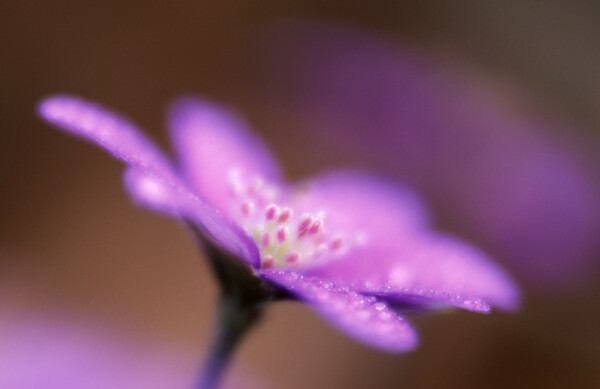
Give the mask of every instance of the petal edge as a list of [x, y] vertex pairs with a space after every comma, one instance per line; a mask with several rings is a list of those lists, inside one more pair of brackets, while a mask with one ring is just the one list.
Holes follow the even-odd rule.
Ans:
[[176, 100], [169, 111], [169, 126], [173, 144], [179, 158], [180, 168], [188, 181], [193, 185], [195, 190], [226, 215], [231, 212], [229, 200], [231, 198], [229, 176], [232, 169], [239, 169], [248, 180], [257, 177], [275, 183], [283, 179], [275, 158], [263, 142], [251, 132], [244, 122], [231, 112], [212, 103], [196, 98], [187, 97]]
[[130, 121], [106, 109], [95, 103], [69, 95], [55, 95], [42, 100], [38, 106], [38, 112], [41, 117], [66, 132], [92, 142], [103, 148], [126, 163], [148, 173], [158, 176], [173, 183], [180, 182], [170, 162], [161, 150], [142, 132]]
[[387, 305], [373, 297], [364, 296], [352, 290], [315, 277], [306, 277], [296, 272], [288, 271], [271, 270], [260, 273], [262, 277], [280, 286], [314, 308], [330, 322], [354, 338], [361, 342], [389, 352], [406, 352], [414, 349], [418, 344], [418, 336], [405, 319], [393, 312]]
[[201, 198], [180, 188], [174, 187], [156, 177], [151, 176], [133, 168], [128, 168], [124, 175], [125, 185], [131, 197], [142, 206], [164, 214], [190, 222], [200, 229], [209, 240], [250, 264], [254, 268], [260, 268], [260, 259], [258, 249], [252, 239], [240, 228], [231, 222], [217, 210], [204, 202]]

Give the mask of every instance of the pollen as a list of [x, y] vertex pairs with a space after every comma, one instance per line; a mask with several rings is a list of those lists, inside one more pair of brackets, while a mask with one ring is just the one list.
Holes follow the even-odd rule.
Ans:
[[278, 186], [269, 183], [259, 177], [245, 179], [239, 170], [232, 170], [230, 174], [230, 191], [233, 201], [233, 216], [238, 223], [255, 241], [260, 251], [262, 269], [279, 268], [298, 268], [333, 259], [341, 256], [357, 245], [353, 235], [348, 236], [338, 232], [328, 231], [326, 214], [322, 211], [312, 212], [305, 211], [298, 213], [294, 211], [294, 204], [286, 203], [286, 197]]

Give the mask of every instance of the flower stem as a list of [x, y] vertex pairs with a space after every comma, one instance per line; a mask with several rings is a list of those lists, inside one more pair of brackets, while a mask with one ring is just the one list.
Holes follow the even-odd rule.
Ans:
[[218, 315], [216, 329], [212, 345], [210, 349], [201, 375], [194, 389], [213, 389], [217, 388], [234, 351], [244, 336], [259, 320], [264, 309], [270, 301], [284, 296], [281, 292], [262, 280], [251, 266], [241, 259], [234, 257], [202, 237], [204, 236], [194, 225], [190, 224], [199, 241], [205, 249], [206, 256], [211, 269], [220, 287], [221, 295], [218, 305]]
[[262, 306], [245, 306], [243, 302], [231, 295], [224, 295], [219, 302], [219, 312], [217, 326], [213, 344], [209, 352], [202, 374], [198, 383], [195, 389], [212, 389], [217, 388], [228, 364], [236, 348], [244, 336], [253, 325], [256, 324], [262, 315], [263, 310]]

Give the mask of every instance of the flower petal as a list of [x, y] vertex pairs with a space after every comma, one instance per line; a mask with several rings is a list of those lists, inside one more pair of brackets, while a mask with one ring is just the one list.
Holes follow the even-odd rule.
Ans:
[[404, 231], [421, 230], [428, 225], [429, 219], [428, 211], [417, 195], [407, 188], [361, 171], [341, 170], [328, 172], [300, 183], [296, 187], [296, 200], [302, 208], [324, 211], [327, 219], [326, 223], [334, 229], [342, 228], [346, 229], [361, 230], [379, 241], [391, 241], [390, 234], [394, 235]]
[[379, 296], [389, 301], [416, 303], [444, 303], [479, 312], [488, 312], [491, 304], [506, 310], [513, 310], [518, 307], [520, 298], [518, 290], [510, 277], [478, 250], [454, 238], [430, 234], [420, 236], [404, 237], [393, 250], [382, 247], [370, 247], [340, 261], [334, 261], [320, 269], [315, 269], [310, 273], [322, 277], [328, 277], [348, 283], [362, 293]]
[[193, 184], [196, 191], [227, 215], [230, 211], [231, 189], [229, 179], [232, 169], [236, 169], [244, 176], [249, 179], [260, 177], [271, 182], [281, 181], [281, 174], [276, 161], [262, 142], [254, 136], [243, 122], [229, 111], [199, 99], [187, 98], [175, 102], [170, 113], [170, 125], [174, 146], [179, 157], [180, 164], [186, 178]]
[[476, 311], [489, 311], [489, 303], [505, 309], [514, 309], [518, 304], [518, 291], [508, 276], [482, 253], [456, 239], [441, 236], [429, 231], [427, 213], [417, 196], [408, 190], [363, 174], [352, 172], [337, 172], [328, 174], [306, 182], [299, 190], [303, 206], [314, 209], [322, 208], [326, 212], [325, 227], [332, 231], [342, 231], [347, 235], [360, 234], [362, 243], [349, 246], [349, 252], [345, 257], [331, 260], [318, 267], [308, 270], [306, 274], [337, 281], [352, 287], [363, 293], [383, 296], [387, 299], [410, 303], [441, 302]]
[[174, 171], [168, 159], [138, 128], [127, 120], [114, 114], [95, 104], [78, 98], [64, 95], [58, 95], [45, 99], [39, 106], [40, 115], [63, 130], [94, 142], [131, 166], [126, 173], [126, 186], [133, 198], [149, 208], [178, 217], [186, 218], [205, 231], [212, 241], [255, 266], [260, 262], [255, 244], [237, 227], [232, 225], [220, 214], [191, 192]]
[[363, 343], [391, 352], [399, 352], [412, 350], [417, 346], [418, 338], [411, 326], [401, 317], [391, 311], [385, 303], [378, 302], [376, 298], [364, 296], [350, 289], [340, 287], [315, 277], [307, 277], [292, 271], [272, 270], [263, 272], [261, 276], [285, 289], [296, 296], [302, 301], [309, 304], [336, 326]]
[[137, 127], [126, 119], [108, 111], [95, 103], [89, 102], [79, 98], [66, 95], [57, 95], [44, 99], [37, 108], [42, 117], [55, 125], [60, 129], [83, 138], [97, 144], [128, 164], [146, 172], [173, 183], [179, 182], [168, 159]]
[[255, 243], [243, 230], [223, 216], [219, 211], [194, 194], [180, 187], [173, 186], [157, 177], [144, 173], [137, 169], [128, 168], [124, 176], [126, 188], [132, 197], [142, 205], [153, 210], [186, 220], [192, 223], [202, 231], [204, 235], [214, 243], [247, 262], [252, 266], [256, 268], [260, 267], [260, 259], [258, 249]]

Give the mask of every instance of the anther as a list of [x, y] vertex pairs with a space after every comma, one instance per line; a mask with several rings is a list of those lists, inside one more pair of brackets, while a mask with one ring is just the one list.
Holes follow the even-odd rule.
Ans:
[[281, 243], [285, 241], [288, 238], [289, 232], [288, 228], [284, 226], [282, 226], [277, 230], [276, 235], [278, 242]]
[[266, 232], [262, 235], [261, 240], [261, 244], [263, 248], [267, 248], [270, 246], [271, 242], [271, 237], [269, 233], [267, 232]]
[[278, 222], [281, 223], [285, 223], [291, 216], [291, 210], [288, 208], [283, 208], [278, 218]]
[[274, 258], [272, 256], [268, 255], [264, 257], [262, 264], [262, 268], [265, 269], [273, 268], [275, 264]]
[[300, 256], [299, 254], [294, 252], [287, 255], [286, 260], [287, 263], [292, 264], [299, 262]]
[[313, 220], [313, 222], [310, 227], [308, 232], [311, 234], [317, 234], [320, 230], [322, 224], [322, 220], [320, 219]]
[[268, 221], [270, 221], [276, 218], [279, 210], [277, 206], [273, 204], [271, 204], [266, 208], [265, 215], [265, 219]]
[[297, 229], [298, 234], [298, 238], [299, 238], [306, 234], [307, 231], [313, 222], [313, 217], [307, 214], [302, 217]]

